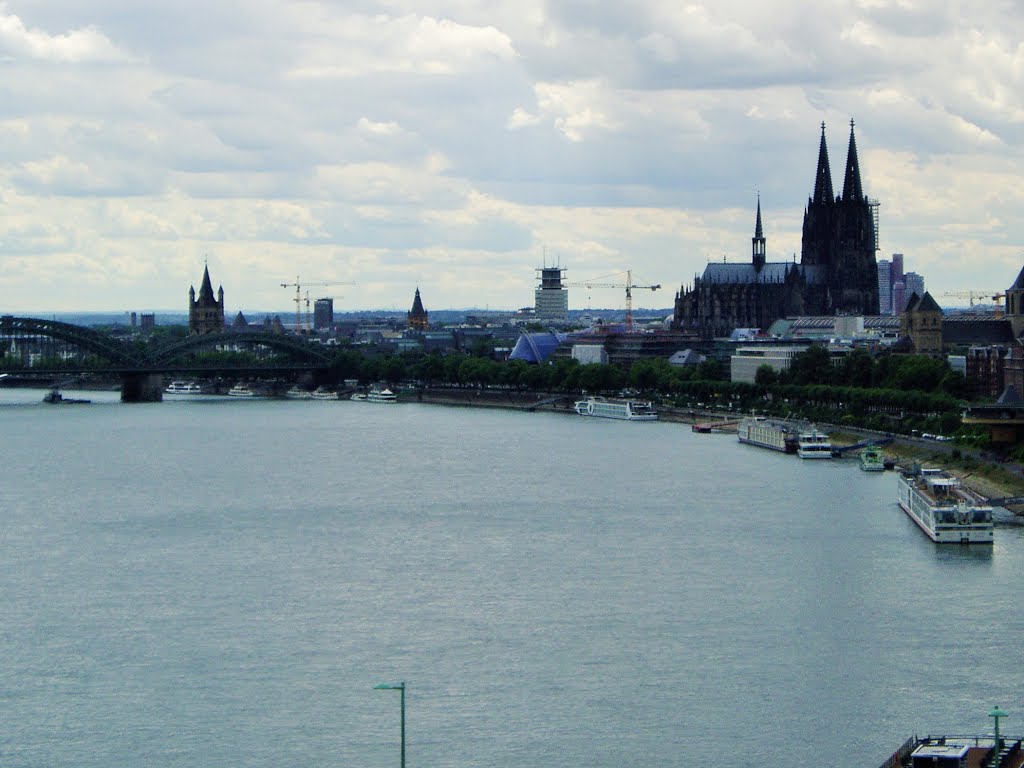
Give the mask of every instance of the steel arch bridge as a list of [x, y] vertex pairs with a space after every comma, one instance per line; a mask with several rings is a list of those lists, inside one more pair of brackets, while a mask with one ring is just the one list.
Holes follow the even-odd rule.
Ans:
[[[162, 391], [162, 375], [172, 372], [255, 376], [311, 370], [316, 375], [326, 375], [332, 361], [328, 350], [304, 340], [275, 333], [227, 331], [193, 336], [150, 347], [129, 342], [89, 328], [56, 321], [0, 315], [0, 372], [28, 375], [34, 378], [73, 374], [104, 374], [120, 376], [122, 399], [134, 401], [160, 400]], [[236, 358], [214, 354], [249, 352]]]
[[1, 316], [0, 321], [0, 337], [45, 338], [61, 341], [90, 352], [109, 364], [110, 368], [136, 369], [142, 364], [124, 342], [89, 328], [50, 320]]

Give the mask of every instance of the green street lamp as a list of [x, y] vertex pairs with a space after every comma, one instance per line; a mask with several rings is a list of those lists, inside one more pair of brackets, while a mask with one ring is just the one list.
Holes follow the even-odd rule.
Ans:
[[405, 694], [406, 686], [404, 681], [397, 683], [385, 683], [379, 684], [374, 687], [375, 690], [399, 690], [401, 695], [400, 699], [401, 725], [401, 759], [400, 768], [405, 768], [405, 755], [406, 751], [405, 744]]
[[999, 719], [1008, 715], [1008, 713], [1004, 711], [997, 705], [987, 714], [994, 719], [995, 725], [994, 729], [995, 741], [995, 745], [991, 764], [994, 768], [999, 765], [999, 755], [1001, 747], [999, 728]]

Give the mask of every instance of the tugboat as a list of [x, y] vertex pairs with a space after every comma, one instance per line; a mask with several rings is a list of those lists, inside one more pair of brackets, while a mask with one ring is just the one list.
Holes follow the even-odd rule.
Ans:
[[64, 398], [60, 391], [56, 387], [43, 396], [43, 402], [47, 404], [87, 404], [92, 401], [85, 399]]

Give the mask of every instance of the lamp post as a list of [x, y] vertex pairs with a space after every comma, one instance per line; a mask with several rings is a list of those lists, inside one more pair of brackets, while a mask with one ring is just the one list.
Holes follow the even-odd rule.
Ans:
[[401, 751], [401, 757], [400, 768], [405, 768], [405, 694], [406, 686], [404, 681], [397, 683], [385, 683], [379, 684], [374, 687], [375, 690], [400, 690], [400, 695]]
[[994, 767], [999, 765], [999, 754], [1001, 749], [999, 727], [999, 721], [1001, 717], [1005, 717], [1008, 713], [1004, 711], [997, 705], [987, 714], [994, 719], [995, 724], [994, 729], [995, 741], [995, 745], [993, 753], [992, 764]]

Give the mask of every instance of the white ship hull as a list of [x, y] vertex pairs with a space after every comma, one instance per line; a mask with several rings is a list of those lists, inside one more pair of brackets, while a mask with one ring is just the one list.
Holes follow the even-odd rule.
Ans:
[[589, 417], [606, 418], [634, 421], [657, 421], [657, 414], [650, 402], [640, 401], [610, 401], [599, 398], [591, 397], [575, 403], [575, 409], [578, 414]]
[[[969, 544], [974, 543], [991, 544], [995, 541], [991, 507], [972, 503], [964, 493], [956, 503], [949, 501], [939, 503], [918, 486], [917, 477], [901, 475], [898, 479], [898, 498], [901, 508], [933, 542], [940, 543]], [[958, 486], [953, 487], [959, 492]]]

